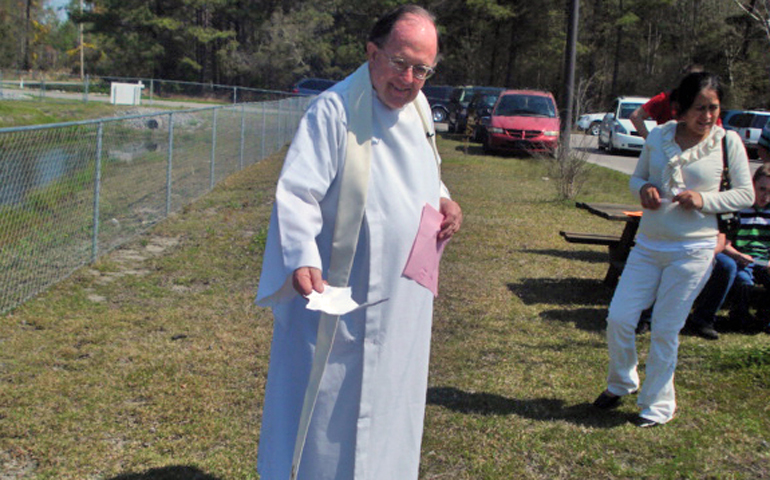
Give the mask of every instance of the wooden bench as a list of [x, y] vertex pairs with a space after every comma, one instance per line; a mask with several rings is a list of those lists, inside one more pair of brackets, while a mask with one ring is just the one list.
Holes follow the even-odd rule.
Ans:
[[568, 242], [581, 244], [604, 245], [610, 247], [617, 247], [620, 242], [621, 238], [619, 235], [613, 235], [589, 233], [570, 232], [566, 231], [560, 231], [559, 234]]

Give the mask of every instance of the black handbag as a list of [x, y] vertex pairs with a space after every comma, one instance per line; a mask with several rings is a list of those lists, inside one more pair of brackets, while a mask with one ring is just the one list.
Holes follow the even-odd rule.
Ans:
[[[739, 218], [736, 212], [726, 212], [717, 214], [717, 220], [719, 232], [725, 234], [730, 239], [734, 237], [740, 224]], [[729, 173], [728, 158], [728, 152], [726, 142], [726, 135], [722, 139], [722, 145], [723, 167], [722, 177], [720, 185], [720, 191], [725, 191], [731, 188]]]

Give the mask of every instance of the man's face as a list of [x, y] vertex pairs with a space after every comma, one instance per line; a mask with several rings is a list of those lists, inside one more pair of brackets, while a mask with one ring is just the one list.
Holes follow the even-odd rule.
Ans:
[[414, 66], [424, 66], [433, 67], [438, 53], [437, 36], [434, 25], [428, 19], [414, 15], [407, 15], [396, 23], [388, 39], [381, 48], [371, 42], [367, 43], [367, 54], [372, 84], [381, 102], [392, 109], [399, 109], [411, 102], [416, 98], [425, 81], [415, 78], [413, 68], [408, 68], [401, 72], [392, 66], [392, 60]]

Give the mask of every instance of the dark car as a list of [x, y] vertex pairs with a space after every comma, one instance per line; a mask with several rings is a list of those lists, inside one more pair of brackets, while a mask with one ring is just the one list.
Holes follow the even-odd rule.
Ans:
[[490, 115], [493, 107], [503, 90], [501, 87], [492, 91], [485, 90], [475, 93], [468, 106], [464, 126], [458, 125], [457, 131], [469, 133], [472, 141], [476, 142], [483, 143], [486, 132], [485, 126], [481, 124], [481, 119]]
[[448, 130], [450, 133], [455, 132], [465, 132], [468, 111], [468, 107], [474, 95], [478, 93], [493, 93], [498, 94], [504, 89], [497, 87], [473, 86], [462, 86], [454, 89], [450, 98], [448, 116]]
[[303, 95], [315, 95], [319, 94], [337, 83], [337, 81], [325, 79], [313, 78], [306, 78], [299, 81], [292, 89], [292, 93]]
[[445, 121], [447, 117], [449, 100], [454, 87], [445, 85], [425, 85], [422, 89], [430, 105], [432, 113], [433, 121], [436, 123], [440, 123]]

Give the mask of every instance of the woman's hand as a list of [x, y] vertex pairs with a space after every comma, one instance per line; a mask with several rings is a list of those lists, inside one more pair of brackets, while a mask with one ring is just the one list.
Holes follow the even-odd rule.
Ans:
[[673, 197], [672, 202], [678, 202], [680, 206], [686, 210], [700, 210], [703, 206], [703, 201], [702, 197], [700, 193], [692, 190], [687, 190]]
[[661, 204], [660, 192], [656, 186], [651, 183], [647, 183], [641, 187], [640, 192], [640, 196], [641, 204], [643, 208], [651, 210], [655, 210], [659, 208]]

